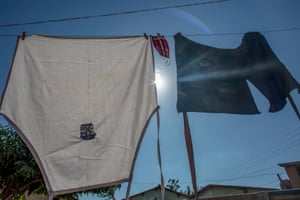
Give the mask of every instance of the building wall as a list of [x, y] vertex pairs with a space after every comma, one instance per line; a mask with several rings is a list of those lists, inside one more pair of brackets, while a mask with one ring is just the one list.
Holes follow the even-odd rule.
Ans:
[[287, 191], [267, 192], [261, 192], [248, 194], [232, 195], [222, 196], [212, 197], [202, 198], [198, 198], [198, 200], [299, 200], [300, 198], [300, 190], [288, 191], [287, 189]]
[[209, 190], [206, 192], [202, 193], [199, 197], [203, 198], [206, 197], [212, 197], [219, 196], [232, 195], [245, 194], [259, 192], [259, 190], [258, 189], [248, 188], [223, 188], [219, 187], [217, 188], [213, 188]]
[[285, 168], [291, 183], [292, 187], [296, 189], [296, 188], [300, 188], [300, 166], [289, 166]]
[[[157, 190], [149, 191], [134, 197], [131, 197], [130, 200], [161, 200], [161, 193], [160, 189]], [[180, 196], [175, 193], [167, 191], [165, 191], [165, 200], [187, 200], [188, 198], [182, 195], [180, 195]]]
[[33, 194], [31, 195], [26, 197], [25, 199], [28, 200], [48, 200], [49, 199], [48, 196], [44, 195], [39, 195]]
[[241, 195], [232, 195], [222, 196], [212, 197], [198, 198], [198, 200], [270, 200], [268, 199], [269, 198], [259, 197], [255, 194], [243, 194]]

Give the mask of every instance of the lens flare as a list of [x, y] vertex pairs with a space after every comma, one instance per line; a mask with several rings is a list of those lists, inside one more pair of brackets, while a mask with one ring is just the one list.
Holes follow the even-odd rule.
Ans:
[[207, 25], [199, 19], [193, 15], [183, 10], [176, 8], [172, 9], [169, 9], [165, 11], [164, 12], [177, 18], [184, 21], [185, 22], [192, 25], [193, 26], [199, 29], [203, 32], [208, 34], [212, 34], [212, 33]]
[[164, 83], [165, 85], [164, 80], [164, 79], [161, 74], [159, 70], [156, 70], [155, 75], [155, 82], [154, 82], [156, 85], [157, 89], [161, 89], [164, 88]]

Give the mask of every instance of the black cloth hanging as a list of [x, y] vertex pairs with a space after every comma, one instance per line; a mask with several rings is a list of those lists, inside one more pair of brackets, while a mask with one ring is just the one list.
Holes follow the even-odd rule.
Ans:
[[179, 34], [174, 35], [175, 43], [175, 53], [177, 68], [177, 112], [198, 112], [221, 113], [246, 114], [257, 114], [259, 113], [249, 88], [247, 84], [245, 74], [241, 72], [243, 59], [246, 48], [242, 45], [235, 49], [220, 49], [196, 43]]
[[270, 47], [268, 43], [263, 35], [257, 32], [250, 32], [245, 34], [243, 38], [243, 42], [247, 47], [247, 55], [245, 58], [245, 62], [242, 66], [249, 72], [247, 78], [268, 100], [270, 104], [269, 112], [276, 112], [280, 110], [284, 107], [286, 103], [286, 99], [289, 94], [293, 89], [300, 88], [299, 83], [297, 82], [286, 68], [284, 64], [280, 61]]
[[283, 108], [286, 103], [286, 98], [290, 91], [296, 88], [300, 88], [298, 83], [292, 76], [272, 51], [264, 37], [259, 32], [250, 32], [245, 34], [240, 45], [234, 49], [222, 49], [204, 45], [192, 41], [178, 33], [174, 36], [175, 42], [175, 52], [177, 67], [177, 112], [202, 112], [221, 113], [244, 114], [255, 114], [259, 113], [247, 83], [247, 79], [269, 100], [270, 104], [269, 112], [276, 112]]

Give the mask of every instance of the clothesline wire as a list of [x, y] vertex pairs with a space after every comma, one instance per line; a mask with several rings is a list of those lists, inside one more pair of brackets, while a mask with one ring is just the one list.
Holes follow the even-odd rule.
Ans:
[[[225, 33], [214, 33], [208, 34], [210, 33], [198, 34], [183, 34], [183, 35], [192, 37], [195, 36], [214, 36], [231, 35], [241, 35], [245, 33], [246, 32], [229, 32]], [[266, 30], [262, 30], [258, 32], [265, 33], [282, 32], [284, 32], [300, 30], [300, 27], [292, 27], [290, 28], [273, 29]], [[174, 35], [169, 35], [169, 37], [172, 36]]]
[[136, 10], [129, 11], [119, 12], [110, 13], [93, 15], [65, 18], [56, 19], [44, 20], [28, 22], [21, 23], [5, 24], [0, 24], [0, 28], [3, 27], [13, 27], [27, 25], [34, 25], [39, 24], [54, 23], [68, 21], [73, 21], [78, 20], [95, 18], [106, 17], [122, 15], [134, 14], [138, 13], [155, 11], [162, 10], [173, 9], [187, 7], [198, 6], [203, 5], [220, 3], [228, 1], [232, 1], [230, 0], [212, 0], [210, 1], [209, 1], [194, 3], [178, 5], [161, 7], [151, 8]]
[[[182, 35], [190, 37], [205, 36], [218, 36], [235, 35], [241, 35], [245, 33], [246, 32], [229, 32], [225, 33], [226, 32], [222, 33], [209, 33], [191, 34], [182, 34]], [[266, 30], [262, 30], [258, 32], [265, 33], [284, 32], [295, 31], [300, 30], [300, 27], [292, 27], [290, 28], [272, 29]], [[0, 34], [0, 37], [15, 37], [20, 36], [20, 34]], [[97, 35], [67, 35], [71, 37], [84, 37], [91, 36], [95, 36]], [[105, 37], [111, 37], [118, 36], [119, 38], [119, 35], [105, 35]], [[163, 36], [167, 37], [172, 37], [175, 35], [169, 34]], [[64, 37], [68, 37], [65, 34]], [[97, 36], [101, 36], [102, 35], [98, 35]]]

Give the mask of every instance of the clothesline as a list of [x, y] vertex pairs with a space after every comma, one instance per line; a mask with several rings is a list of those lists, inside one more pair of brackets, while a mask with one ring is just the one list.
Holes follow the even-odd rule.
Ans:
[[[190, 33], [182, 33], [182, 35], [191, 37], [204, 36], [218, 36], [237, 35], [242, 35], [246, 32], [241, 32], [243, 31], [239, 32], [229, 32], [211, 33], [198, 33], [194, 34]], [[300, 29], [300, 27], [292, 27], [288, 28], [284, 28], [272, 29], [260, 30], [262, 31], [256, 30], [262, 33], [267, 33], [284, 32], [299, 31]], [[102, 35], [90, 34], [74, 35], [70, 34], [72, 35], [62, 35], [62, 37], [119, 37], [122, 35]], [[16, 37], [20, 35], [21, 34], [0, 34], [0, 37]], [[172, 37], [175, 35], [173, 34], [160, 34], [163, 35], [166, 37]], [[31, 34], [29, 35], [35, 35], [33, 34], [35, 33]], [[153, 35], [151, 34], [146, 34], [149, 35]], [[249, 31], [245, 31], [247, 32]]]
[[[18, 43], [20, 47], [16, 52], [13, 72], [10, 76], [6, 90], [0, 102], [0, 111], [7, 119], [19, 127], [19, 134], [26, 139], [27, 143], [34, 155], [44, 176], [47, 189], [52, 200], [53, 194], [61, 194], [117, 183], [129, 181], [127, 196], [129, 195], [135, 159], [138, 152], [139, 140], [131, 140], [132, 147], [126, 143], [128, 136], [122, 127], [125, 123], [129, 133], [134, 133], [129, 137], [141, 139], [144, 132], [152, 115], [158, 108], [155, 88], [152, 83], [150, 88], [147, 80], [154, 80], [152, 47], [151, 42], [162, 56], [169, 57], [169, 48], [167, 42], [163, 40], [165, 36], [157, 34], [158, 38], [130, 38], [134, 41], [121, 40], [111, 43], [96, 40], [97, 44], [90, 45], [90, 39], [86, 38], [87, 43], [70, 39], [66, 41], [52, 37], [35, 36], [27, 37], [24, 31]], [[177, 73], [177, 111], [183, 113], [186, 144], [190, 165], [191, 176], [196, 200], [197, 198], [197, 181], [191, 136], [188, 119], [187, 112], [201, 112], [243, 114], [259, 114], [253, 98], [246, 81], [250, 82], [269, 100], [270, 106], [269, 112], [277, 112], [284, 107], [288, 98], [300, 119], [300, 115], [295, 104], [289, 95], [290, 91], [300, 87], [298, 83], [285, 68], [272, 51], [261, 33], [250, 32], [244, 35], [242, 45], [248, 51], [242, 51], [233, 56], [233, 52], [225, 51], [198, 44], [180, 34], [174, 36]], [[25, 117], [21, 114], [16, 117], [14, 109], [27, 109], [26, 105], [30, 105], [30, 111]], [[62, 141], [58, 142], [57, 138], [66, 138], [74, 143], [67, 145]], [[58, 95], [48, 100], [48, 92], [45, 88]], [[46, 113], [45, 117], [35, 120], [36, 113]], [[38, 95], [33, 95], [39, 102], [39, 106], [35, 105], [31, 98], [34, 92]], [[20, 79], [25, 87], [28, 91], [19, 90]], [[110, 137], [100, 137], [103, 131], [108, 132]], [[116, 155], [127, 160], [110, 159]], [[49, 146], [43, 147], [38, 145], [46, 141]], [[79, 113], [85, 113], [77, 116], [76, 121], [71, 117]], [[132, 109], [137, 112], [133, 114], [120, 114], [125, 112], [132, 113]], [[158, 150], [159, 163], [161, 169], [160, 150]], [[94, 160], [105, 160], [101, 165]], [[64, 173], [65, 168], [75, 173]], [[41, 78], [45, 87], [39, 87]], [[74, 175], [81, 178], [79, 182], [74, 179]], [[120, 60], [125, 62], [114, 62], [115, 57]], [[94, 105], [98, 106], [99, 112], [93, 109]], [[127, 91], [129, 84], [134, 90]], [[135, 116], [139, 116], [140, 121], [136, 122]], [[100, 166], [102, 171], [93, 171]], [[34, 59], [23, 59], [28, 55]], [[118, 126], [114, 127], [114, 121], [118, 121]], [[99, 91], [103, 91], [95, 95], [93, 91]], [[128, 101], [119, 101], [119, 99], [129, 99]], [[85, 177], [97, 177], [89, 180]], [[125, 51], [125, 46], [132, 49]], [[162, 185], [164, 185], [161, 168]], [[98, 155], [93, 152], [104, 152]], [[136, 62], [143, 59], [144, 63]], [[9, 98], [17, 99], [11, 102]], [[114, 110], [115, 107], [124, 109]], [[147, 67], [140, 68], [140, 64]], [[115, 67], [109, 69], [110, 64]], [[87, 72], [88, 76], [81, 76]], [[133, 153], [128, 154], [128, 149]], [[120, 137], [117, 133], [123, 133]], [[78, 154], [84, 155], [78, 158]], [[123, 166], [115, 168], [111, 166]]]
[[162, 7], [158, 7], [143, 9], [137, 10], [125, 11], [110, 13], [93, 15], [85, 16], [74, 17], [55, 19], [43, 20], [20, 23], [4, 24], [0, 24], [0, 28], [3, 27], [12, 27], [28, 25], [44, 24], [49, 23], [55, 23], [67, 21], [74, 21], [86, 19], [115, 16], [133, 14], [147, 12], [151, 12], [160, 10], [164, 10], [171, 9], [187, 7], [198, 6], [203, 5], [220, 3], [228, 1], [232, 1], [230, 0], [211, 0], [213, 1], [209, 1], [194, 3], [179, 5], [168, 6]]

